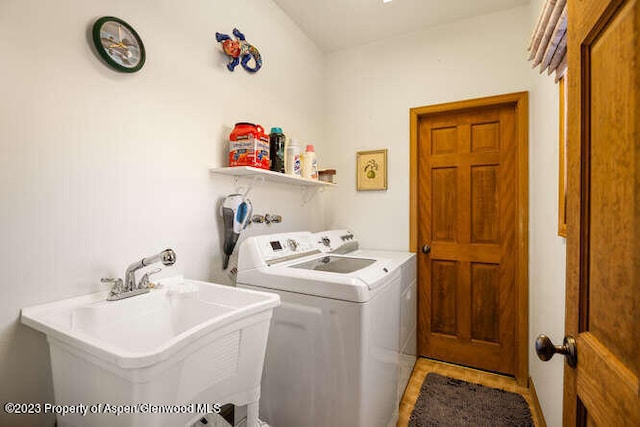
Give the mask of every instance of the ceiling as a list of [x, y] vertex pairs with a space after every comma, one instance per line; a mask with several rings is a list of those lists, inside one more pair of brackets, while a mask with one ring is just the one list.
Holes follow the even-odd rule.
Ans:
[[423, 28], [524, 5], [529, 4], [531, 0], [394, 0], [386, 4], [380, 0], [273, 0], [307, 35], [315, 43], [326, 53], [351, 46], [363, 44], [401, 34], [417, 31]]

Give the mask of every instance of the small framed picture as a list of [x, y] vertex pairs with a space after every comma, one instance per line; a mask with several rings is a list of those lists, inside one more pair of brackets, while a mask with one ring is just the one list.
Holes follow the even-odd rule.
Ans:
[[357, 191], [380, 190], [387, 190], [387, 149], [382, 149], [378, 150], [357, 152], [356, 169], [357, 176], [356, 177]]

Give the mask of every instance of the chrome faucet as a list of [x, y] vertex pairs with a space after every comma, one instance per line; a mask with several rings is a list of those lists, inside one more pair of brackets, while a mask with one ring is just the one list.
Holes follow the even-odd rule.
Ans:
[[106, 278], [100, 279], [104, 283], [111, 283], [112, 287], [107, 300], [111, 301], [118, 300], [145, 293], [150, 291], [149, 286], [149, 273], [145, 274], [139, 283], [136, 283], [135, 276], [135, 272], [142, 268], [161, 261], [166, 267], [174, 264], [176, 260], [176, 253], [171, 249], [167, 249], [159, 253], [150, 257], [144, 258], [130, 265], [126, 270], [124, 283], [122, 279]]
[[167, 249], [159, 253], [150, 257], [144, 258], [130, 265], [127, 269], [125, 274], [124, 291], [128, 292], [140, 289], [140, 287], [135, 280], [135, 272], [140, 269], [160, 261], [166, 266], [169, 266], [174, 264], [176, 260], [176, 253], [171, 249]]

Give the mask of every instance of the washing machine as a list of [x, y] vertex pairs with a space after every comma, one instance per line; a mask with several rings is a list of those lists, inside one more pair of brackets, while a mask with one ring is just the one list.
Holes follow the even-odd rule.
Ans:
[[237, 284], [241, 287], [278, 293], [282, 304], [274, 310], [268, 341], [261, 387], [260, 417], [275, 427], [395, 427], [398, 413], [398, 397], [400, 313], [399, 308], [401, 272], [390, 259], [327, 253], [326, 247], [310, 231], [250, 237], [243, 242], [239, 250]]
[[410, 379], [417, 357], [417, 261], [415, 253], [406, 251], [374, 250], [360, 248], [360, 242], [352, 232], [346, 229], [338, 229], [316, 232], [313, 236], [321, 251], [327, 254], [342, 254], [352, 257], [359, 257], [375, 259], [379, 258], [391, 261], [392, 267], [400, 270], [401, 278], [399, 285], [400, 302], [399, 361], [399, 368], [397, 394], [398, 402], [401, 400]]

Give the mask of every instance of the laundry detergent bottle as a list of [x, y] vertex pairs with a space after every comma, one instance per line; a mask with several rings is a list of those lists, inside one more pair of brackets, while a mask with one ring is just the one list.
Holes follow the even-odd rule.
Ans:
[[269, 137], [270, 145], [270, 170], [277, 172], [284, 173], [285, 171], [285, 148], [286, 138], [282, 131], [282, 129], [278, 127], [272, 127]]
[[289, 143], [286, 149], [285, 170], [286, 174], [292, 175], [300, 177], [301, 175], [301, 157], [299, 148], [296, 140], [292, 138]]
[[317, 159], [315, 151], [314, 146], [309, 143], [306, 147], [304, 155], [302, 157], [302, 177], [304, 178], [316, 180], [318, 179], [318, 174]]

